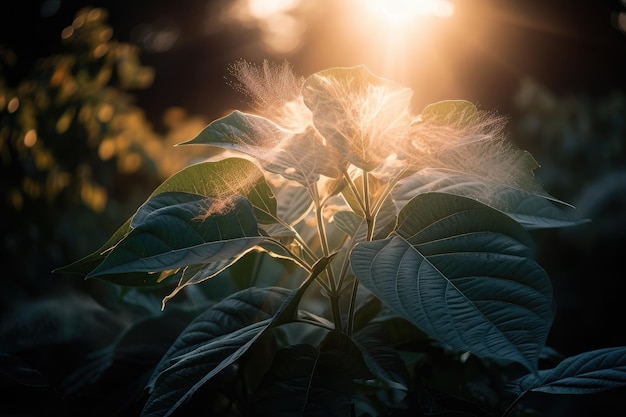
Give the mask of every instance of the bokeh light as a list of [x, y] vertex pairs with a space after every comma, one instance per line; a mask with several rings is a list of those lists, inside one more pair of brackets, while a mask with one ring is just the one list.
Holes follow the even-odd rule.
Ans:
[[307, 26], [307, 19], [312, 12], [314, 3], [310, 0], [236, 0], [224, 6], [219, 15], [219, 20], [222, 25], [238, 24], [244, 27], [259, 31], [259, 37], [264, 47], [271, 53], [286, 54], [296, 51], [302, 44]]

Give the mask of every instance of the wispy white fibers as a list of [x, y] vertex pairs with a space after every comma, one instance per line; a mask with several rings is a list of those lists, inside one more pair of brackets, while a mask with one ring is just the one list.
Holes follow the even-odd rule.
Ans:
[[[347, 163], [370, 172], [384, 182], [402, 173], [406, 175], [428, 168], [449, 170], [464, 175], [480, 177], [483, 181], [545, 194], [533, 174], [536, 163], [529, 154], [514, 148], [503, 132], [507, 119], [494, 113], [480, 111], [471, 103], [462, 100], [436, 103], [417, 116], [411, 111], [412, 90], [389, 80], [377, 77], [363, 66], [347, 68], [332, 68], [315, 73], [307, 78], [297, 77], [288, 63], [272, 64], [266, 60], [259, 67], [242, 60], [231, 66], [231, 73], [239, 82], [233, 86], [250, 97], [252, 106], [257, 114], [270, 120], [288, 133], [280, 143], [267, 141], [267, 161], [277, 152], [285, 152], [301, 163], [310, 161], [301, 167], [306, 170], [308, 165], [317, 167], [317, 174], [322, 161], [337, 159], [333, 165], [345, 168]], [[297, 150], [294, 138], [305, 133], [307, 143], [314, 141], [316, 145], [305, 152], [300, 142]]]
[[363, 66], [348, 68], [333, 68], [315, 73], [305, 81], [304, 95], [306, 104], [311, 108], [315, 125], [329, 143], [342, 155], [352, 163], [366, 170], [372, 170], [395, 151], [406, 135], [412, 118], [410, 111], [412, 91], [391, 81], [374, 76]]
[[418, 117], [411, 127], [410, 139], [404, 148], [407, 161], [415, 171], [425, 168], [445, 169], [480, 177], [484, 181], [537, 192], [542, 190], [532, 171], [536, 166], [529, 154], [514, 147], [504, 133], [507, 118], [492, 112], [479, 111], [472, 105], [465, 103], [454, 111], [429, 120]]
[[241, 59], [230, 66], [230, 73], [236, 78], [237, 82], [232, 83], [232, 87], [251, 98], [251, 105], [256, 113], [269, 119], [286, 129], [296, 132], [302, 132], [312, 124], [310, 110], [304, 105], [301, 93], [304, 77], [295, 76], [292, 66], [286, 61], [280, 64], [271, 63], [267, 60], [263, 61], [262, 65], [258, 66]]

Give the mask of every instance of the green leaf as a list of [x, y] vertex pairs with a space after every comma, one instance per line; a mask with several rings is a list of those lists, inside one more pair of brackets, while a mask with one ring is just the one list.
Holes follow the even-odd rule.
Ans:
[[[359, 231], [366, 227], [366, 223], [365, 219], [359, 216], [351, 211], [339, 211], [334, 214], [332, 220], [335, 225], [341, 230], [353, 238], [356, 236]], [[365, 240], [361, 238], [360, 240]]]
[[[166, 192], [156, 196], [139, 209], [136, 226], [108, 255], [102, 263], [89, 274], [87, 278], [130, 272], [152, 272], [176, 269], [195, 264], [208, 263], [230, 259], [243, 255], [268, 238], [259, 236], [257, 224], [249, 201], [243, 198], [235, 198], [224, 207], [222, 202], [194, 194]], [[205, 218], [207, 211], [225, 209], [225, 212], [216, 212]]]
[[425, 169], [399, 181], [392, 193], [398, 206], [402, 207], [415, 196], [428, 192], [439, 192], [452, 194], [475, 199], [508, 215], [528, 229], [552, 228], [578, 225], [586, 221], [578, 219], [569, 211], [564, 210], [567, 203], [555, 199], [543, 193], [520, 189], [498, 183], [494, 180], [444, 169]]
[[565, 359], [554, 368], [540, 371], [535, 375], [529, 374], [512, 382], [508, 388], [519, 394], [531, 391], [553, 394], [589, 394], [620, 387], [626, 387], [626, 347], [613, 347], [599, 349], [582, 353]]
[[279, 145], [285, 138], [289, 137], [292, 133], [280, 127], [264, 117], [235, 110], [229, 114], [212, 122], [201, 131], [197, 136], [190, 140], [182, 143], [179, 145], [187, 145], [202, 144], [226, 148], [248, 154], [254, 151], [261, 152]]
[[[147, 202], [162, 193], [171, 192], [183, 192], [197, 194], [218, 199], [230, 197], [237, 194], [246, 196], [254, 208], [254, 213], [259, 223], [274, 223], [277, 212], [277, 204], [271, 189], [265, 181], [263, 174], [255, 164], [247, 160], [239, 158], [229, 158], [216, 162], [206, 162], [192, 165], [173, 175], [161, 184], [150, 196], [146, 201]], [[109, 251], [119, 243], [132, 229], [131, 224], [136, 214], [129, 219], [96, 251], [85, 257], [69, 265], [54, 270], [53, 272], [75, 273], [83, 275], [87, 275], [101, 263]], [[154, 281], [145, 274], [136, 274], [132, 281], [138, 284], [145, 281]]]
[[184, 192], [197, 194], [216, 199], [227, 199], [234, 195], [241, 195], [246, 197], [252, 204], [257, 221], [262, 224], [275, 222], [277, 207], [276, 200], [271, 189], [265, 180], [263, 173], [253, 162], [240, 158], [228, 158], [215, 162], [206, 162], [192, 165], [176, 173], [160, 185], [151, 195], [148, 200], [161, 193], [168, 192]]
[[410, 321], [433, 338], [445, 343], [454, 351], [470, 351], [478, 356], [519, 362], [532, 372], [536, 371], [538, 358], [546, 340], [553, 317], [551, 309], [552, 297], [551, 283], [544, 271], [530, 258], [532, 241], [527, 231], [510, 218], [474, 200], [448, 194], [426, 193], [413, 198], [400, 212], [397, 229], [388, 239], [358, 244], [351, 253], [352, 268], [361, 283], [398, 314]]
[[237, 256], [205, 264], [188, 265], [175, 275], [178, 277], [178, 283], [171, 293], [166, 296], [162, 299], [161, 309], [165, 309], [165, 304], [184, 288], [190, 285], [194, 285], [215, 277], [216, 276], [227, 269], [238, 261], [242, 257], [239, 255]]
[[238, 111], [234, 111], [228, 115], [214, 121], [207, 126], [192, 140], [183, 143], [180, 145], [204, 144], [239, 151], [254, 158], [269, 172], [275, 173], [308, 187], [315, 183], [319, 178], [320, 174], [333, 178], [339, 177], [342, 173], [338, 168], [338, 158], [328, 158], [329, 150], [324, 146], [315, 129], [308, 129], [303, 132], [293, 132], [283, 129], [264, 117], [258, 116]]
[[341, 159], [367, 170], [371, 170], [394, 151], [392, 144], [403, 134], [410, 124], [411, 89], [405, 87], [388, 80], [375, 76], [363, 65], [349, 68], [332, 68], [315, 73], [306, 79], [303, 88], [304, 103], [312, 110], [314, 125]]
[[246, 289], [234, 294], [218, 303], [194, 320], [183, 332], [157, 365], [148, 384], [149, 395], [141, 415], [145, 417], [169, 416], [179, 407], [193, 396], [198, 389], [240, 358], [250, 347], [272, 327], [293, 321], [296, 317], [299, 302], [310, 284], [324, 269], [333, 256], [319, 260], [313, 267], [309, 275], [296, 291], [275, 287]]
[[283, 185], [277, 193], [278, 207], [278, 217], [287, 224], [294, 225], [303, 219], [311, 210], [314, 206], [309, 190], [305, 187], [288, 184]]
[[333, 331], [328, 334], [319, 349], [307, 344], [292, 345], [278, 351], [275, 357], [271, 368], [262, 382], [253, 403], [253, 407], [260, 415], [277, 416], [320, 416], [350, 416], [355, 390], [352, 380], [356, 378], [366, 378], [370, 376], [364, 364], [359, 350], [343, 333]]
[[253, 287], [236, 293], [220, 302], [196, 318], [181, 334], [155, 368], [148, 384], [150, 395], [142, 412], [142, 416], [167, 416], [187, 400], [205, 383], [239, 358], [270, 325], [273, 321], [273, 317], [290, 294], [289, 290], [275, 287], [262, 289]]
[[[115, 232], [99, 249], [84, 257], [68, 265], [54, 269], [52, 273], [69, 273], [83, 275], [87, 275], [100, 264], [108, 252], [128, 234], [131, 229], [130, 225], [132, 218], [130, 218], [121, 226]], [[140, 274], [141, 276], [135, 281], [141, 282], [145, 279], [144, 274]]]

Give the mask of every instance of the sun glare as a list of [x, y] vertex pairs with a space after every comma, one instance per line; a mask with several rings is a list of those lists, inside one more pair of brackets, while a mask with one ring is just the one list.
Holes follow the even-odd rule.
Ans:
[[450, 1], [444, 0], [366, 0], [366, 6], [369, 11], [386, 20], [390, 23], [404, 23], [420, 16], [431, 16], [443, 18], [451, 17], [454, 12], [454, 6]]
[[452, 0], [344, 0], [349, 7], [346, 12], [353, 12], [346, 16], [346, 23], [351, 27], [347, 37], [354, 33], [358, 33], [362, 44], [367, 46], [367, 52], [363, 52], [363, 60], [376, 70], [381, 76], [392, 79], [401, 83], [406, 83], [415, 76], [412, 61], [413, 57], [432, 47], [433, 41], [441, 27], [452, 21], [455, 13], [455, 7]]
[[275, 0], [271, 1], [263, 0], [248, 0], [248, 6], [250, 14], [257, 19], [265, 19], [273, 15], [278, 14], [285, 13], [296, 8], [299, 4], [301, 0]]

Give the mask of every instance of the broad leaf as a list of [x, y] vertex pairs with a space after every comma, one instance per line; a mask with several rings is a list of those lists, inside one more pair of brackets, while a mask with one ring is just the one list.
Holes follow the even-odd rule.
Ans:
[[[258, 235], [258, 227], [249, 201], [243, 198], [234, 198], [226, 206], [220, 201], [194, 194], [166, 192], [158, 195], [141, 207], [137, 216], [141, 221], [107, 256], [103, 262], [86, 277], [92, 277], [129, 272], [150, 272], [170, 270], [194, 264], [208, 263], [230, 259], [240, 256], [251, 250], [266, 239]], [[206, 218], [207, 213], [212, 213]]]
[[[255, 164], [247, 160], [239, 158], [230, 158], [215, 162], [208, 162], [192, 165], [171, 176], [153, 192], [147, 200], [148, 202], [161, 193], [172, 192], [180, 192], [197, 194], [218, 199], [231, 197], [238, 194], [245, 195], [254, 208], [254, 213], [259, 223], [271, 223], [275, 222], [277, 207], [276, 201], [270, 188], [265, 181], [263, 174]], [[85, 276], [99, 265], [110, 250], [122, 240], [132, 229], [131, 224], [137, 213], [129, 219], [95, 252], [69, 265], [57, 269], [53, 272], [77, 273]], [[138, 283], [150, 279], [143, 274], [135, 274], [138, 276], [132, 281]]]
[[203, 144], [235, 150], [255, 158], [267, 171], [275, 173], [308, 187], [315, 183], [319, 178], [319, 174], [334, 178], [339, 177], [338, 158], [328, 158], [329, 150], [323, 144], [317, 133], [314, 129], [308, 129], [303, 132], [293, 132], [283, 129], [266, 118], [237, 111], [233, 112], [211, 123], [192, 140], [182, 143], [182, 145]]
[[355, 392], [353, 379], [370, 377], [359, 351], [346, 336], [338, 332], [331, 332], [322, 343], [319, 349], [307, 344], [292, 345], [278, 351], [274, 358], [272, 366], [260, 386], [253, 404], [256, 415], [279, 416], [320, 416], [351, 416], [352, 405]]
[[141, 416], [165, 416], [170, 414], [187, 400], [206, 382], [241, 356], [272, 322], [272, 318], [291, 292], [281, 288], [273, 288], [259, 289], [254, 287], [234, 294], [223, 300], [196, 318], [183, 332], [157, 365], [148, 384], [151, 392]]
[[397, 229], [388, 239], [357, 244], [351, 255], [353, 269], [360, 282], [398, 314], [410, 321], [429, 335], [457, 351], [469, 351], [479, 356], [519, 362], [531, 371], [536, 371], [538, 358], [546, 340], [553, 317], [551, 309], [552, 295], [551, 283], [543, 270], [530, 258], [532, 241], [527, 231], [510, 218], [474, 200], [448, 194], [428, 193], [417, 196], [400, 211]]
[[194, 320], [183, 332], [157, 365], [148, 384], [150, 395], [142, 412], [142, 417], [169, 416], [179, 407], [193, 396], [198, 389], [240, 358], [262, 335], [274, 326], [293, 321], [296, 317], [298, 305], [310, 283], [318, 276], [332, 258], [323, 258], [315, 264], [307, 278], [296, 291], [275, 287], [246, 289], [234, 294], [218, 303]]
[[567, 204], [551, 197], [544, 193], [534, 192], [500, 184], [493, 180], [450, 170], [438, 169], [425, 169], [399, 181], [393, 192], [398, 207], [402, 207], [415, 196], [428, 192], [442, 192], [472, 198], [503, 212], [511, 217], [528, 229], [533, 229], [570, 226], [580, 224], [586, 221], [575, 218], [571, 212], [564, 209]]
[[279, 218], [284, 222], [290, 225], [294, 225], [300, 221], [310, 212], [314, 205], [308, 189], [304, 187], [296, 185], [287, 184], [283, 185], [277, 193], [278, 207], [277, 209]]
[[161, 308], [164, 309], [166, 302], [170, 300], [184, 288], [188, 286], [200, 283], [216, 276], [234, 264], [241, 257], [239, 256], [230, 258], [205, 264], [190, 265], [183, 268], [177, 276], [179, 276], [178, 283], [172, 292], [163, 298]]
[[407, 391], [409, 386], [409, 376], [406, 365], [396, 350], [391, 344], [391, 340], [384, 326], [378, 323], [374, 323], [366, 327], [354, 335], [354, 343], [359, 349], [370, 371], [391, 388], [400, 390]]
[[554, 394], [589, 394], [620, 387], [626, 387], [626, 347], [613, 347], [600, 349], [582, 353], [565, 359], [554, 368], [540, 371], [535, 375], [530, 374], [512, 382], [509, 388], [519, 394], [529, 391], [533, 391]]
[[[341, 230], [353, 238], [366, 226], [366, 220], [351, 211], [339, 211], [334, 214], [332, 220], [335, 225]], [[361, 239], [358, 240], [364, 240], [365, 233], [361, 233]]]
[[229, 158], [214, 162], [206, 162], [193, 165], [182, 170], [170, 177], [153, 192], [148, 200], [161, 193], [168, 192], [185, 192], [197, 194], [216, 199], [227, 199], [234, 195], [241, 195], [247, 197], [254, 209], [254, 213], [258, 222], [263, 224], [275, 222], [277, 206], [276, 200], [270, 187], [266, 182], [262, 171], [253, 162], [240, 158]]
[[[68, 265], [54, 269], [52, 273], [70, 273], [83, 275], [87, 275], [100, 264], [105, 257], [107, 253], [129, 233], [131, 229], [132, 216], [121, 226], [114, 233], [99, 249], [84, 257]], [[139, 274], [140, 276], [135, 282], [141, 282], [145, 279], [145, 274]]]

